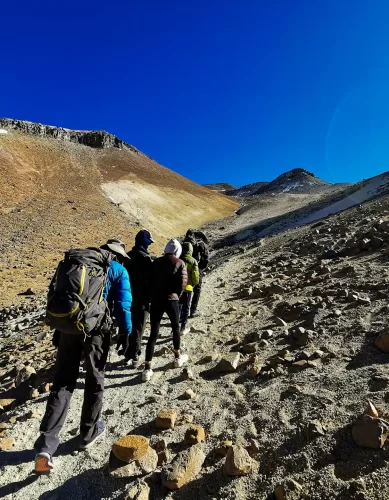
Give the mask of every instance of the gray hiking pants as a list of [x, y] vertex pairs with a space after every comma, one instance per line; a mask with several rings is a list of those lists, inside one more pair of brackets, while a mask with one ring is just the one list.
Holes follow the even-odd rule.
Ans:
[[97, 424], [101, 415], [104, 387], [104, 370], [107, 359], [110, 343], [110, 334], [96, 334], [86, 338], [82, 335], [65, 334], [61, 332], [54, 372], [53, 386], [47, 404], [46, 411], [41, 424], [40, 430], [41, 434], [34, 445], [36, 453], [46, 452], [52, 455], [57, 450], [59, 443], [59, 433], [65, 421], [73, 391], [74, 391], [79, 373], [81, 356], [84, 352], [86, 374], [85, 379], [84, 398], [81, 415], [80, 432], [80, 444], [85, 445], [95, 438], [97, 431]]

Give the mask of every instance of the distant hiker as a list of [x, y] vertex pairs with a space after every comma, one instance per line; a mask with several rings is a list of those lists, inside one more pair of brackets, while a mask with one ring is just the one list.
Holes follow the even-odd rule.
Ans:
[[125, 353], [125, 357], [129, 366], [137, 367], [141, 353], [142, 339], [144, 332], [150, 307], [151, 294], [150, 289], [150, 284], [152, 264], [152, 259], [147, 249], [154, 241], [150, 232], [145, 229], [143, 229], [137, 233], [135, 240], [135, 245], [128, 254], [130, 260], [126, 268], [129, 273], [133, 300], [131, 310], [133, 332], [129, 339], [129, 344]]
[[49, 288], [46, 314], [49, 324], [60, 332], [59, 341], [52, 388], [40, 429], [41, 434], [35, 444], [36, 455], [35, 466], [36, 473], [49, 473], [53, 468], [52, 456], [57, 449], [59, 442], [58, 435], [65, 421], [72, 394], [75, 388], [79, 371], [81, 355], [84, 354], [86, 371], [83, 408], [81, 414], [79, 450], [87, 450], [102, 437], [105, 431], [104, 423], [100, 420], [104, 387], [104, 371], [110, 344], [111, 314], [115, 315], [121, 334], [131, 335], [131, 304], [132, 300], [129, 277], [125, 268], [115, 260], [120, 255], [123, 259], [128, 257], [120, 244], [111, 240], [102, 249], [71, 250], [65, 254], [65, 258], [59, 265]]
[[190, 315], [193, 296], [193, 290], [199, 283], [200, 278], [198, 265], [197, 261], [193, 257], [193, 248], [192, 244], [188, 242], [184, 242], [182, 246], [182, 253], [181, 258], [185, 263], [187, 268], [188, 280], [186, 287], [180, 299], [180, 310], [181, 332], [183, 335], [189, 332], [188, 320]]
[[164, 313], [166, 312], [170, 320], [173, 334], [173, 350], [175, 358], [174, 363], [175, 368], [180, 367], [187, 361], [188, 355], [180, 353], [179, 299], [187, 284], [187, 273], [185, 263], [178, 258], [181, 254], [181, 245], [177, 240], [173, 239], [167, 243], [163, 256], [155, 260], [152, 267], [152, 288], [150, 314], [151, 331], [146, 350], [146, 355], [145, 368], [142, 374], [142, 380], [146, 381], [150, 380], [153, 374], [151, 367], [155, 344], [159, 334], [160, 324]]
[[207, 267], [209, 262], [209, 258], [208, 241], [206, 235], [201, 231], [194, 229], [188, 229], [185, 237], [184, 242], [188, 242], [192, 244], [193, 248], [193, 257], [198, 263], [200, 273], [200, 277], [199, 282], [194, 288], [193, 293], [193, 297], [191, 307], [191, 312], [190, 317], [194, 317], [198, 315], [197, 310], [199, 302], [201, 292], [202, 284], [202, 280], [204, 272]]

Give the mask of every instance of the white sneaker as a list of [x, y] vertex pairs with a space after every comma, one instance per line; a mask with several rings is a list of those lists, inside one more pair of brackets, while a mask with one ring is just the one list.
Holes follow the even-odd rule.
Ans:
[[153, 370], [151, 369], [145, 369], [142, 373], [142, 381], [145, 382], [150, 381], [153, 375]]
[[181, 335], [185, 335], [189, 333], [190, 331], [190, 327], [188, 326], [184, 326], [186, 327], [181, 330]]
[[177, 358], [175, 358], [174, 363], [174, 368], [181, 368], [188, 360], [188, 355], [186, 354], [182, 354]]

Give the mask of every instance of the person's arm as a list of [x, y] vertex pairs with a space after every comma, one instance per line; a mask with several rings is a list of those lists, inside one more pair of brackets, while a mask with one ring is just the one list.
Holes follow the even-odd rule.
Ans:
[[196, 259], [194, 259], [194, 262], [192, 266], [192, 274], [191, 272], [192, 285], [194, 286], [198, 285], [199, 281], [200, 281], [199, 268], [198, 264]]
[[178, 276], [177, 283], [177, 292], [178, 296], [181, 296], [185, 289], [188, 281], [187, 269], [185, 264], [186, 263], [182, 262], [179, 267], [177, 273], [177, 278]]
[[122, 266], [120, 266], [115, 274], [112, 289], [115, 316], [119, 327], [119, 334], [124, 335], [130, 335], [132, 331], [131, 312], [132, 297], [129, 276], [127, 270]]

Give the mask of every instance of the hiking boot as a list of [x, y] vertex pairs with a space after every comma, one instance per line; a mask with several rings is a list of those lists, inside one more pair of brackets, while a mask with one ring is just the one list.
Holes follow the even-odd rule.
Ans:
[[180, 335], [185, 335], [189, 333], [190, 331], [190, 327], [187, 325], [182, 327], [180, 333], [182, 334]]
[[151, 368], [146, 368], [148, 369], [144, 369], [142, 373], [142, 380], [143, 382], [147, 382], [151, 380], [152, 377], [154, 372], [153, 371]]
[[38, 474], [50, 474], [54, 467], [54, 466], [51, 455], [47, 453], [40, 453], [36, 455], [35, 460], [35, 472]]
[[174, 363], [174, 368], [181, 368], [188, 360], [188, 355], [186, 354], [180, 354], [180, 356], [175, 358]]
[[197, 311], [195, 311], [191, 313], [189, 317], [192, 318], [196, 318], [201, 316], [201, 313]]
[[105, 434], [106, 430], [105, 427], [104, 422], [100, 421], [97, 424], [97, 433], [93, 440], [88, 443], [79, 445], [79, 450], [82, 451], [88, 450], [90, 448], [95, 445], [98, 441], [102, 439]]

